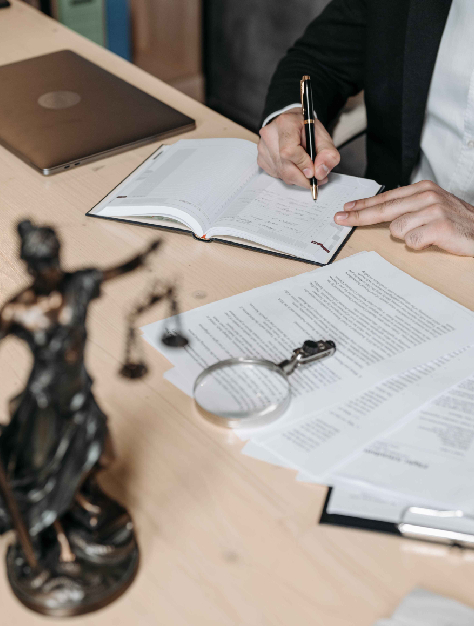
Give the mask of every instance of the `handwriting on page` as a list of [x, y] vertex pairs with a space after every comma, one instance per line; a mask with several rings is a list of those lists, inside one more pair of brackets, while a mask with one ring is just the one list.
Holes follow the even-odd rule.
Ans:
[[312, 244], [315, 244], [319, 246], [327, 253], [331, 252], [321, 243], [316, 241], [311, 241]]
[[270, 179], [266, 188], [252, 187], [244, 191], [235, 203], [233, 214], [228, 222], [235, 228], [240, 228], [245, 231], [268, 237], [277, 242], [286, 243], [300, 250], [310, 247], [313, 240], [317, 240], [328, 253], [340, 239], [340, 233], [348, 230], [334, 223], [332, 206], [322, 200], [315, 204], [307, 190], [293, 188], [289, 188], [280, 181], [274, 181]]
[[[314, 202], [308, 190], [288, 185], [265, 174], [259, 174], [227, 209], [216, 225], [220, 227], [229, 227], [239, 232], [239, 236], [253, 236], [253, 240], [266, 245], [273, 246], [277, 244], [283, 250], [296, 255], [303, 253], [317, 256], [320, 261], [327, 262], [327, 255], [337, 250], [351, 229], [334, 223], [334, 215], [347, 200], [373, 195], [378, 189], [378, 185], [372, 181], [353, 179], [339, 175], [333, 175], [327, 186], [321, 187], [318, 201]], [[321, 252], [316, 252], [314, 246], [318, 247]]]

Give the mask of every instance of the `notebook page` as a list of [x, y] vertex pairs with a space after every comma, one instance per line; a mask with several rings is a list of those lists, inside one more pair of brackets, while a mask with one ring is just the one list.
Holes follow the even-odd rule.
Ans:
[[178, 219], [191, 228], [198, 236], [202, 236], [219, 216], [229, 201], [257, 172], [257, 146], [251, 142], [239, 139], [201, 139], [199, 140], [181, 140], [165, 150], [154, 154], [92, 210], [92, 214], [110, 217], [135, 217], [160, 216]]
[[259, 175], [248, 184], [209, 231], [206, 236], [230, 235], [253, 241], [289, 254], [324, 264], [328, 263], [352, 229], [334, 223], [334, 214], [342, 209], [345, 202], [375, 195], [381, 187], [375, 181], [337, 174], [330, 174], [328, 183], [320, 187], [317, 202], [313, 201], [310, 190], [288, 185], [260, 171]]

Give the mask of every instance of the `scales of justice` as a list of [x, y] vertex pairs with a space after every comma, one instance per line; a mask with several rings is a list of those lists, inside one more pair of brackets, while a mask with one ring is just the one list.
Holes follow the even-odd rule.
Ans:
[[[84, 365], [84, 352], [87, 336], [85, 325], [89, 303], [99, 297], [102, 283], [141, 267], [160, 244], [154, 241], [145, 252], [118, 266], [104, 270], [94, 268], [68, 272], [62, 269], [59, 260], [60, 243], [53, 228], [35, 226], [28, 220], [17, 225], [21, 243], [21, 257], [26, 263], [33, 281], [0, 309], [0, 339], [12, 334], [26, 342], [33, 355], [33, 365], [24, 390], [9, 402], [10, 421], [0, 430], [0, 535], [14, 529], [17, 540], [8, 548], [6, 563], [9, 583], [18, 599], [29, 608], [45, 615], [60, 617], [80, 615], [104, 607], [118, 597], [129, 587], [137, 572], [139, 553], [132, 520], [127, 510], [102, 490], [97, 479], [98, 473], [108, 467], [114, 455], [106, 417], [93, 396], [91, 379]], [[175, 332], [166, 332], [162, 340], [167, 346], [182, 347], [188, 343], [180, 331], [173, 287], [164, 286], [153, 291], [129, 316], [126, 358], [120, 374], [129, 378], [140, 378], [148, 370], [142, 359], [132, 358], [136, 344], [135, 319], [158, 301], [166, 300], [178, 325]]]

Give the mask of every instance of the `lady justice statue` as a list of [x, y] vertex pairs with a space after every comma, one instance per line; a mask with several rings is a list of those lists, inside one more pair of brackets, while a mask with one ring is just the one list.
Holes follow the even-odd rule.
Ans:
[[[25, 341], [33, 354], [33, 366], [25, 389], [10, 402], [10, 421], [0, 432], [0, 535], [13, 528], [16, 532], [17, 542], [9, 547], [7, 557], [8, 578], [15, 594], [26, 606], [43, 614], [55, 616], [74, 616], [101, 608], [122, 594], [133, 580], [138, 566], [138, 550], [132, 520], [126, 509], [103, 492], [97, 481], [97, 473], [108, 466], [113, 456], [107, 421], [92, 393], [92, 381], [84, 365], [84, 352], [87, 336], [85, 326], [88, 307], [92, 300], [99, 297], [102, 283], [143, 266], [147, 257], [157, 249], [159, 242], [152, 243], [146, 251], [123, 264], [106, 270], [90, 269], [68, 272], [62, 271], [59, 260], [60, 244], [53, 228], [35, 226], [28, 220], [17, 225], [21, 243], [21, 255], [33, 279], [30, 285], [7, 302], [0, 311], [0, 339], [12, 334]], [[145, 371], [144, 363], [129, 363], [121, 370], [126, 376], [137, 377]], [[176, 311], [172, 287], [152, 295], [148, 304], [167, 298]], [[176, 334], [168, 337], [173, 345], [185, 345], [186, 339]], [[135, 311], [141, 312], [148, 306], [143, 305]]]

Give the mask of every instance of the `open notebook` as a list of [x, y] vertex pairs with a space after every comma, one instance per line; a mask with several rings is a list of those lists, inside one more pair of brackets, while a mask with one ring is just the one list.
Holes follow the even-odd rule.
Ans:
[[328, 183], [320, 188], [318, 200], [314, 203], [309, 190], [287, 185], [265, 174], [257, 165], [257, 146], [249, 141], [238, 139], [200, 139], [196, 140], [181, 140], [171, 146], [162, 146], [89, 212], [89, 216], [124, 220], [193, 234], [199, 239], [243, 246], [324, 266], [333, 259], [353, 229], [335, 224], [333, 216], [347, 201], [372, 196], [381, 189], [375, 181], [335, 174], [330, 175]]

